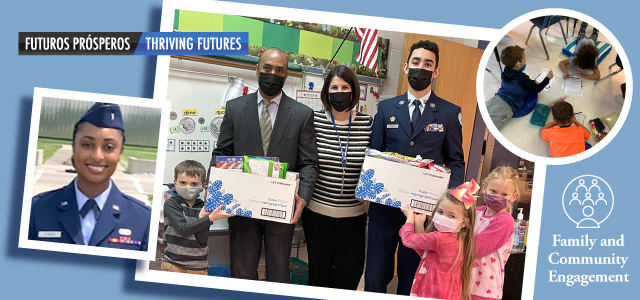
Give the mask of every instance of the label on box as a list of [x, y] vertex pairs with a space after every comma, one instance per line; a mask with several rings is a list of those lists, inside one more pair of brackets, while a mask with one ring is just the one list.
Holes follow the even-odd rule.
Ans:
[[360, 178], [356, 191], [356, 198], [398, 208], [405, 207], [408, 203], [412, 207], [414, 211], [418, 212], [431, 214], [437, 201], [444, 193], [448, 188], [450, 174], [407, 165], [367, 156], [364, 161]]
[[296, 181], [283, 179], [266, 177], [225, 169], [211, 168], [205, 204], [205, 210], [212, 211], [221, 205], [224, 212], [238, 216], [290, 224], [294, 209], [294, 196], [296, 188]]

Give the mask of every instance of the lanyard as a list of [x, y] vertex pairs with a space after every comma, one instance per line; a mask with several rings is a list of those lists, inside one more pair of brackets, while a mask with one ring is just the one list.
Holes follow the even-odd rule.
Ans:
[[341, 141], [340, 136], [338, 133], [336, 124], [332, 112], [331, 115], [332, 121], [334, 129], [338, 138], [342, 161], [341, 161], [343, 168], [346, 167], [347, 157], [347, 153], [349, 144], [350, 136], [350, 132], [352, 117], [351, 113], [350, 111], [348, 130], [348, 134], [344, 151], [343, 150]]
[[333, 114], [334, 113], [331, 113], [331, 117], [334, 129], [338, 138], [341, 155], [342, 160], [341, 161], [342, 166], [343, 170], [342, 180], [341, 193], [340, 191], [341, 196], [343, 193], [344, 181], [345, 171], [347, 160], [347, 155], [350, 137], [350, 133], [352, 118], [352, 112], [350, 112], [349, 118], [348, 133], [344, 151], [342, 145], [339, 133], [338, 134], [337, 128]]

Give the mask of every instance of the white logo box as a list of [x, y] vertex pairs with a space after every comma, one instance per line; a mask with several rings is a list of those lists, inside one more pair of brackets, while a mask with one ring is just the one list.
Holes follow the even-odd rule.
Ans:
[[233, 215], [290, 224], [293, 215], [297, 182], [296, 183], [297, 173], [288, 171], [288, 178], [293, 177], [292, 180], [268, 177], [245, 173], [235, 170], [211, 168], [205, 204], [205, 210], [213, 212], [219, 205], [223, 205], [222, 210]]
[[356, 198], [399, 208], [410, 204], [413, 210], [417, 212], [430, 214], [433, 210], [437, 201], [444, 193], [447, 189], [449, 184], [450, 174], [407, 165], [373, 157], [367, 156], [364, 161], [358, 185], [356, 191]]

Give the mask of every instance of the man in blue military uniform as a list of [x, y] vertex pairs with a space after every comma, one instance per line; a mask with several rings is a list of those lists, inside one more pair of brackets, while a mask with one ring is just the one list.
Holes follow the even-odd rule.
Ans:
[[[394, 152], [414, 157], [418, 155], [427, 159], [433, 159], [436, 164], [444, 164], [451, 169], [449, 187], [455, 187], [462, 184], [465, 170], [462, 146], [462, 133], [461, 108], [436, 96], [431, 89], [431, 83], [439, 74], [439, 51], [437, 43], [426, 40], [412, 45], [407, 62], [404, 66], [404, 71], [408, 76], [409, 86], [408, 93], [380, 102], [374, 120], [371, 144], [371, 148], [376, 150]], [[369, 212], [369, 232], [365, 278], [365, 291], [385, 293], [387, 286], [394, 276], [395, 254], [397, 249], [397, 268], [398, 280], [397, 295], [409, 295], [420, 258], [415, 251], [404, 246], [399, 238], [399, 231], [406, 219], [399, 209], [370, 202]]]
[[43, 193], [34, 197], [32, 203], [28, 239], [35, 240], [135, 250], [147, 251], [149, 235], [151, 210], [144, 203], [122, 193], [110, 179], [115, 171], [123, 151], [125, 138], [122, 115], [118, 105], [106, 103], [95, 103], [74, 126], [72, 149], [73, 149], [72, 162], [78, 175], [70, 184], [60, 189]]

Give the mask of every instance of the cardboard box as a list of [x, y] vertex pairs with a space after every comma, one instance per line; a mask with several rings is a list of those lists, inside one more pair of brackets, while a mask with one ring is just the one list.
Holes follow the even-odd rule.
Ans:
[[431, 213], [433, 210], [437, 201], [444, 193], [448, 187], [450, 174], [416, 167], [367, 156], [364, 161], [360, 178], [356, 191], [356, 198], [378, 203], [399, 208], [410, 204], [414, 211], [424, 213]]
[[211, 168], [204, 210], [213, 211], [221, 204], [226, 212], [233, 215], [290, 224], [293, 215], [295, 202], [294, 197], [296, 189], [296, 181], [255, 175], [241, 172], [235, 170]]

